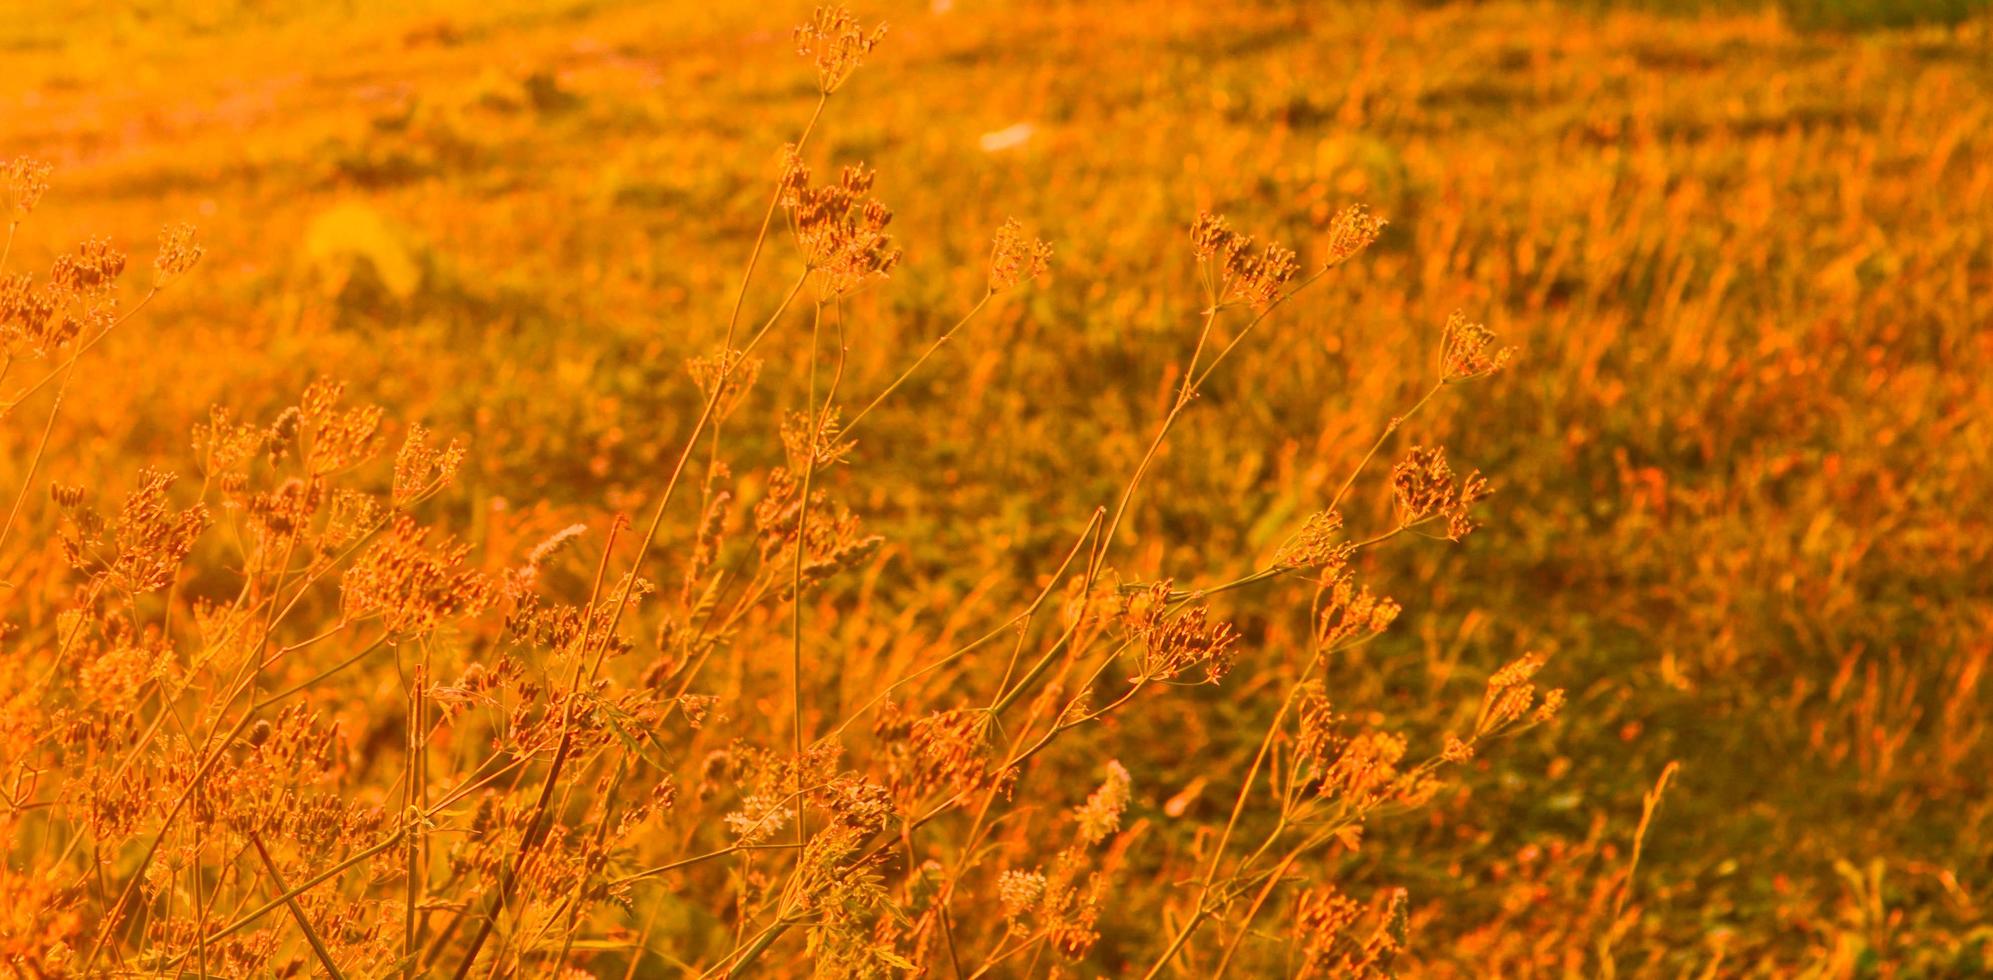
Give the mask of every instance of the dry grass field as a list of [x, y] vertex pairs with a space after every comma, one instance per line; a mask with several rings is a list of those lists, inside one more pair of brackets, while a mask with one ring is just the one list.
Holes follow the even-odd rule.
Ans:
[[845, 11], [763, 3], [210, 1], [0, 6], [0, 711], [0, 976], [333, 977], [1968, 977], [1993, 967], [1993, 31], [1993, 13], [1969, 0], [1744, 3], [893, 0]]

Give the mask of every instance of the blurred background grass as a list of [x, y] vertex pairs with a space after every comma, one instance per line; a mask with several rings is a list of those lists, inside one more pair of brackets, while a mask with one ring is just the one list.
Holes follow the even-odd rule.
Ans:
[[[1601, 870], [1622, 865], [1642, 795], [1669, 759], [1684, 766], [1645, 843], [1635, 929], [1615, 942], [1622, 970], [1957, 975], [1986, 969], [1985, 887], [1993, 867], [1984, 668], [1993, 649], [1993, 393], [1993, 22], [1978, 2], [1237, 4], [956, 2], [862, 9], [892, 24], [891, 40], [834, 106], [813, 159], [873, 164], [908, 255], [893, 284], [859, 301], [851, 385], [873, 391], [977, 294], [988, 235], [1013, 214], [1058, 246], [1053, 279], [949, 348], [870, 431], [841, 492], [894, 542], [873, 578], [912, 623], [997, 607], [1007, 572], [1040, 566], [1129, 473], [1184, 357], [1198, 300], [1183, 228], [1204, 207], [1317, 255], [1329, 215], [1362, 200], [1394, 220], [1380, 249], [1297, 306], [1215, 382], [1131, 523], [1129, 572], [1216, 581], [1255, 568], [1424, 384], [1445, 314], [1461, 308], [1525, 348], [1521, 368], [1419, 417], [1407, 439], [1443, 444], [1497, 480], [1488, 528], [1460, 548], [1410, 548], [1377, 557], [1370, 574], [1414, 611], [1402, 630], [1333, 669], [1332, 697], [1438, 727], [1491, 669], [1527, 647], [1555, 654], [1547, 679], [1573, 691], [1564, 720], [1485, 762], [1419, 822], [1379, 825], [1346, 874], [1410, 884], [1419, 962], [1433, 974], [1589, 968], [1606, 915]], [[30, 268], [87, 234], [140, 246], [166, 221], [196, 220], [210, 249], [200, 277], [106, 347], [60, 429], [53, 479], [123, 487], [138, 460], [184, 460], [187, 428], [214, 402], [264, 416], [324, 372], [399, 412], [471, 436], [477, 468], [451, 502], [460, 524], [489, 531], [530, 506], [583, 516], [640, 503], [694, 409], [682, 361], [716, 343], [777, 157], [814, 102], [787, 37], [800, 6], [355, 0], [344, 4], [174, 3], [21, 10], [0, 19], [0, 151], [55, 161], [57, 182], [16, 255]], [[1240, 764], [1273, 705], [1225, 688], [1098, 733], [1098, 742], [1179, 739], [1178, 766], [1135, 774], [1149, 805]], [[796, 343], [774, 345], [756, 399], [793, 402], [805, 371]], [[16, 483], [30, 427], [0, 427], [0, 486]], [[1245, 623], [1281, 617], [1263, 597], [1237, 599]], [[741, 432], [750, 453], [776, 454], [773, 432]]]

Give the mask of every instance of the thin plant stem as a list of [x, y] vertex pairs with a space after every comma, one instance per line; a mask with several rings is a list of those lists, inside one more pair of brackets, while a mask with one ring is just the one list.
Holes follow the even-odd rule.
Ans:
[[262, 862], [272, 884], [285, 895], [284, 901], [323, 967], [336, 980], [344, 980], [344, 974], [340, 971], [322, 940], [284, 879], [272, 858], [256, 833], [249, 831], [247, 836]]
[[907, 367], [844, 425], [843, 433], [847, 435], [866, 417], [916, 373], [920, 367], [986, 307], [995, 294], [986, 291], [967, 313], [938, 337]]
[[64, 366], [62, 383], [58, 387], [35, 451], [31, 458], [25, 475], [4, 524], [0, 524], [0, 547], [4, 545], [19, 515], [43, 459], [71, 377], [70, 367]]
[[807, 428], [803, 450], [802, 476], [798, 493], [798, 511], [791, 574], [790, 630], [791, 636], [790, 686], [792, 715], [792, 749], [795, 766], [796, 795], [794, 805], [796, 840], [799, 846], [808, 844], [805, 801], [802, 792], [805, 729], [803, 694], [802, 609], [803, 566], [807, 553], [809, 506], [824, 416], [815, 406], [816, 364], [822, 321], [823, 302], [819, 299], [814, 308], [809, 351], [809, 389], [806, 401]]

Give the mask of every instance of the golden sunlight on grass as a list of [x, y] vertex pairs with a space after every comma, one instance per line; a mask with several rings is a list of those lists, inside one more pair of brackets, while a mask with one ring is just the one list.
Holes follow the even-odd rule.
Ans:
[[688, 3], [356, 2], [343, 5], [57, 5], [0, 20], [0, 804], [0, 977], [1002, 977], [1975, 976], [1993, 970], [1987, 666], [1993, 655], [1993, 14], [1982, 1], [1260, 3], [891, 1], [878, 10]]

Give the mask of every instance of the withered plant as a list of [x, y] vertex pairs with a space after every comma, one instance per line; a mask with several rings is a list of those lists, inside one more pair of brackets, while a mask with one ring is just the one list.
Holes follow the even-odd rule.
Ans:
[[[1324, 668], [1412, 614], [1365, 570], [1368, 553], [1415, 538], [1465, 539], [1491, 486], [1434, 447], [1392, 445], [1417, 412], [1447, 391], [1508, 368], [1512, 351], [1461, 316], [1405, 340], [1435, 351], [1429, 386], [1409, 407], [1381, 406], [1378, 435], [1335, 490], [1248, 576], [1199, 584], [1147, 567], [1128, 547], [1168, 446], [1242, 345], [1264, 343], [1292, 299], [1364, 256], [1386, 225], [1359, 204], [1337, 213], [1316, 256], [1241, 234], [1209, 212], [1188, 224], [1202, 307], [1178, 372], [1133, 469], [1018, 589], [1024, 600], [965, 641], [939, 643], [853, 700], [842, 697], [841, 621], [888, 614], [893, 599], [855, 592], [886, 550], [853, 489], [877, 409], [953, 342], [1053, 271], [1053, 250], [1015, 221], [1002, 221], [959, 317], [869, 390], [846, 370], [851, 349], [868, 343], [866, 294], [887, 288], [904, 261], [884, 182], [855, 162], [820, 177], [811, 138], [884, 35], [828, 8], [795, 32], [819, 97], [782, 162], [716, 346], [687, 365], [699, 410], [671, 439], [645, 511], [484, 541], [441, 506], [470, 450], [320, 381], [274, 417], [249, 422], [224, 405], [192, 425], [191, 458], [106, 488], [48, 483], [40, 471], [81, 360], [202, 257], [189, 229], [168, 228], [138, 301], [119, 305], [127, 258], [105, 241], [85, 242], [41, 276], [0, 270], [0, 413], [40, 434], [0, 526], [0, 778], [8, 793], [0, 815], [0, 965], [25, 975], [637, 976], [668, 968], [692, 975], [1013, 976], [1098, 973], [1385, 976], [1407, 941], [1405, 893], [1341, 880], [1333, 856], [1359, 850], [1366, 826], [1429, 803], [1453, 767], [1557, 713], [1563, 694], [1536, 687], [1543, 658], [1529, 653], [1494, 675], [1464, 727], [1436, 739], [1394, 728], [1377, 705], [1343, 703]], [[1258, 750], [1245, 770], [1208, 773], [1215, 806], [1167, 802], [1173, 845], [1160, 846], [1150, 779], [1167, 747], [1119, 737], [1118, 722], [1209, 685], [1247, 690]], [[1263, 628], [1230, 619], [1228, 603], [1249, 588], [1307, 618], [1303, 649], [1271, 650]], [[47, 188], [48, 167], [20, 160], [4, 169], [9, 241]], [[768, 407], [754, 389], [778, 346], [804, 354], [800, 403]], [[767, 460], [725, 437], [756, 426], [781, 453]], [[1153, 944], [1100, 948], [1112, 929], [1148, 929]]]

